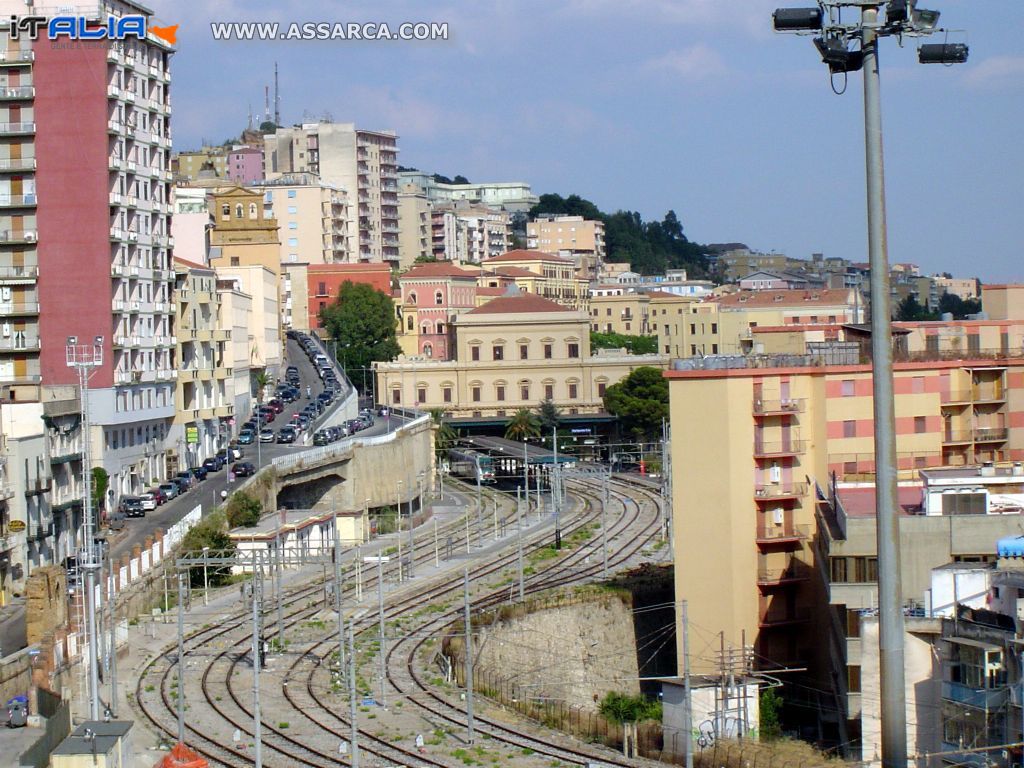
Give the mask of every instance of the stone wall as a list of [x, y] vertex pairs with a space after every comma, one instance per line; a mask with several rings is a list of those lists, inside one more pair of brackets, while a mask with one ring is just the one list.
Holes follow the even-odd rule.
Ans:
[[29, 577], [26, 586], [26, 624], [27, 644], [31, 646], [36, 644], [46, 635], [66, 623], [68, 616], [68, 606], [66, 576], [64, 569], [59, 566], [51, 565], [35, 569]]

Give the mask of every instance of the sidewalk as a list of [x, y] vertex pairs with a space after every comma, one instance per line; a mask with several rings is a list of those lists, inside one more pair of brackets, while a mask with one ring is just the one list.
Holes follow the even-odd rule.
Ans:
[[9, 604], [0, 609], [0, 657], [13, 653], [27, 646], [25, 614], [25, 601], [23, 597], [11, 599]]

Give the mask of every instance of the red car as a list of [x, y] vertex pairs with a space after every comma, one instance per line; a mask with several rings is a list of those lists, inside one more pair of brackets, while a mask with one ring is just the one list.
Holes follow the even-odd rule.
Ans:
[[150, 488], [146, 493], [152, 496], [158, 505], [162, 505], [168, 500], [166, 494], [158, 487]]

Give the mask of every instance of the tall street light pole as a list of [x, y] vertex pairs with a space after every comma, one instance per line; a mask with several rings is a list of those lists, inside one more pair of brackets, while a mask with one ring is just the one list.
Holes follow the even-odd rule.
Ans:
[[[936, 33], [939, 13], [916, 8], [917, 0], [819, 0], [817, 7], [779, 9], [772, 15], [775, 31], [814, 34], [814, 42], [832, 77], [863, 69], [868, 246], [870, 267], [871, 339], [876, 495], [876, 527], [878, 562], [881, 742], [883, 768], [906, 768], [907, 746], [904, 654], [904, 619], [902, 610], [895, 429], [892, 334], [885, 198], [878, 41], [883, 36], [912, 37]], [[966, 44], [947, 43], [919, 46], [919, 62], [950, 64], [966, 62], [968, 52]], [[843, 25], [840, 13], [842, 7], [860, 6], [860, 20]], [[879, 12], [885, 6], [884, 23]]]

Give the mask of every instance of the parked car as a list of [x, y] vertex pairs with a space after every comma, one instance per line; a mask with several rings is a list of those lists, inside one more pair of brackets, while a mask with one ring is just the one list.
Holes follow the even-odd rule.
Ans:
[[329, 444], [332, 441], [330, 432], [326, 429], [316, 430], [313, 436], [313, 445], [317, 446], [321, 446]]
[[294, 443], [297, 436], [296, 430], [290, 427], [283, 427], [278, 432], [276, 442], [280, 444]]
[[155, 511], [158, 506], [156, 499], [152, 494], [144, 493], [139, 496], [144, 510], [147, 511]]
[[159, 486], [157, 486], [147, 490], [146, 494], [152, 495], [155, 499], [158, 506], [163, 505], [168, 499], [167, 495], [163, 492]]
[[145, 517], [146, 511], [143, 501], [140, 497], [134, 496], [125, 496], [121, 498], [118, 510], [127, 517]]
[[223, 461], [218, 457], [209, 457], [203, 461], [202, 468], [209, 472], [215, 472], [221, 469], [223, 465]]
[[176, 474], [174, 478], [171, 478], [171, 481], [176, 483], [179, 489], [179, 493], [183, 493], [195, 486], [198, 481], [190, 472], [183, 471]]
[[378, 408], [377, 413], [378, 417], [388, 417], [390, 412], [388, 407], [384, 406]]
[[255, 434], [252, 430], [244, 429], [239, 433], [238, 442], [243, 445], [248, 445], [254, 443], [255, 439]]
[[180, 493], [180, 488], [176, 483], [169, 481], [160, 485], [159, 489], [164, 495], [166, 500], [169, 501], [177, 497]]
[[244, 452], [240, 446], [236, 444], [230, 444], [227, 449], [223, 449], [217, 454], [226, 464], [240, 459], [244, 456]]
[[265, 428], [260, 431], [259, 437], [259, 443], [273, 443], [275, 439], [275, 433], [273, 429], [269, 428]]
[[268, 401], [268, 407], [272, 409], [276, 414], [282, 413], [284, 409], [284, 403], [279, 399], [275, 398]]
[[237, 462], [232, 466], [231, 470], [236, 477], [248, 477], [254, 475], [256, 471], [255, 465], [250, 462]]

